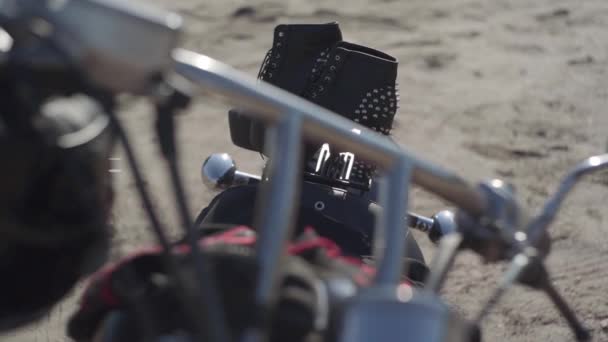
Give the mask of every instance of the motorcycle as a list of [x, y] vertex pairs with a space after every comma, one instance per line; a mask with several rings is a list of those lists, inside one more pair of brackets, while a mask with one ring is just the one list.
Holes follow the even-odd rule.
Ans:
[[[270, 126], [268, 137], [270, 163], [261, 177], [241, 173], [227, 155], [211, 156], [203, 166], [206, 181], [214, 187], [259, 182], [258, 207], [254, 220], [259, 232], [254, 255], [257, 274], [253, 291], [255, 315], [262, 322], [271, 321], [281, 275], [285, 273], [283, 251], [293, 231], [298, 206], [294, 200], [305, 186], [300, 189], [299, 148], [302, 138], [326, 142], [333, 147], [350, 152], [383, 171], [376, 198], [368, 198], [363, 202], [367, 209], [372, 208], [377, 218], [372, 251], [377, 267], [371, 284], [349, 295], [338, 313], [339, 325], [333, 336], [336, 341], [406, 340], [419, 341], [469, 341], [479, 339], [479, 327], [492, 308], [514, 283], [520, 283], [546, 293], [566, 320], [578, 341], [590, 340], [590, 334], [551, 283], [544, 261], [550, 249], [548, 228], [555, 218], [565, 197], [583, 176], [608, 168], [608, 153], [587, 158], [568, 174], [537, 216], [528, 218], [507, 182], [497, 179], [472, 185], [453, 173], [396, 146], [374, 134], [359, 134], [353, 131], [353, 122], [269, 84], [261, 84], [226, 65], [207, 56], [177, 48], [180, 20], [175, 14], [152, 11], [114, 1], [88, 0], [55, 2], [22, 1], [0, 3], [2, 26], [14, 37], [17, 48], [30, 44], [48, 48], [34, 59], [22, 54], [10, 55], [26, 67], [48, 69], [67, 64], [107, 107], [111, 124], [125, 150], [152, 227], [160, 243], [169, 273], [179, 286], [177, 298], [184, 311], [200, 329], [189, 337], [179, 336], [167, 340], [229, 341], [222, 303], [217, 301], [218, 288], [205, 260], [205, 247], [199, 246], [179, 173], [174, 135], [173, 114], [187, 105], [191, 87], [219, 96], [231, 103], [248, 109], [248, 113]], [[135, 155], [108, 99], [124, 93], [146, 96], [156, 104], [159, 141], [175, 192], [175, 201], [192, 255], [187, 274], [177, 261], [145, 187]], [[496, 290], [472, 321], [467, 321], [450, 309], [439, 297], [439, 293], [458, 253], [465, 249], [473, 251], [489, 262], [509, 261], [509, 266]], [[399, 294], [400, 282], [408, 243], [404, 220], [409, 224], [432, 233], [430, 238], [438, 240], [438, 247], [422, 289], [406, 296]], [[430, 219], [406, 213], [409, 189], [412, 183], [454, 204], [458, 209], [454, 215], [445, 213]], [[99, 339], [108, 342], [125, 321], [120, 313], [115, 313], [100, 328]], [[245, 341], [265, 341], [269, 333], [265, 325], [251, 323], [238, 339]], [[337, 195], [340, 200], [354, 198], [351, 191], [332, 184], [314, 185], [314, 189]], [[320, 200], [313, 196], [312, 211], [325, 212], [329, 196]], [[120, 27], [121, 35], [113, 35], [99, 29], [99, 21], [106, 27]], [[37, 39], [23, 42], [23, 31], [32, 32]], [[364, 126], [355, 126], [359, 132], [368, 132]]]

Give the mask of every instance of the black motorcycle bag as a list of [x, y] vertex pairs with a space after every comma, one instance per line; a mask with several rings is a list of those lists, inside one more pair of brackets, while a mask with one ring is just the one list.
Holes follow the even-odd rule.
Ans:
[[[301, 192], [300, 208], [297, 216], [295, 237], [300, 235], [306, 227], [313, 227], [318, 234], [336, 243], [345, 255], [351, 256], [372, 264], [372, 245], [375, 220], [374, 214], [369, 210], [370, 201], [354, 195], [345, 199], [343, 194], [338, 196], [328, 187], [303, 181]], [[230, 188], [217, 195], [206, 208], [202, 210], [196, 222], [199, 227], [221, 224], [232, 225], [242, 225], [253, 227], [255, 205], [258, 188], [255, 184]], [[405, 242], [407, 253], [403, 268], [407, 270], [404, 275], [415, 284], [421, 284], [425, 280], [428, 270], [422, 252], [409, 231]], [[323, 210], [319, 210], [319, 203], [323, 203]], [[404, 225], [403, 229], [409, 229]]]

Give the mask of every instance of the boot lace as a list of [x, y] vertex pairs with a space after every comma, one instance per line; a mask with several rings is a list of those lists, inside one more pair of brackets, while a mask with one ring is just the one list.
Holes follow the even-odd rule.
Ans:
[[271, 81], [276, 74], [275, 70], [276, 71], [282, 58], [281, 54], [284, 49], [285, 41], [285, 33], [282, 31], [278, 31], [276, 35], [274, 41], [273, 47], [268, 50], [260, 67], [257, 78], [264, 81]]

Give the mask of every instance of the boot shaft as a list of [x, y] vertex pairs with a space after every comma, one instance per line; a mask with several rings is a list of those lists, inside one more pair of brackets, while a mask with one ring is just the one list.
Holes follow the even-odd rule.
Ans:
[[342, 40], [342, 34], [336, 22], [324, 24], [303, 24], [279, 25], [275, 28], [272, 48], [269, 51], [258, 76], [260, 79], [297, 95], [301, 95], [308, 83], [312, 68], [316, 60], [322, 57], [329, 49]]
[[[297, 95], [301, 95], [306, 88], [315, 63], [322, 59], [329, 49], [342, 39], [342, 34], [336, 22], [324, 24], [307, 24], [279, 25], [275, 28], [272, 47], [267, 53], [261, 66], [258, 75], [259, 79], [274, 85]], [[230, 110], [229, 115], [229, 122], [232, 140], [235, 145], [254, 151], [263, 152], [265, 133], [265, 128], [262, 122], [245, 116], [238, 110]]]

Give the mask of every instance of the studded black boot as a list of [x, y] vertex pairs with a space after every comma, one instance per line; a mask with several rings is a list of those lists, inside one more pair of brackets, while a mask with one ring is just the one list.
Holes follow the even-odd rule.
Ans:
[[317, 72], [311, 76], [312, 80], [304, 93], [304, 97], [330, 110], [383, 134], [388, 135], [392, 127], [392, 123], [398, 106], [398, 98], [396, 83], [398, 63], [395, 58], [382, 52], [367, 47], [345, 42], [341, 42], [332, 48], [326, 58], [313, 69]]
[[[326, 24], [309, 24], [279, 25], [275, 28], [272, 48], [268, 52], [261, 66], [258, 78], [297, 95], [302, 95], [308, 84], [315, 65], [324, 62], [324, 58], [332, 47], [342, 39], [342, 35], [337, 23], [330, 23]], [[263, 124], [244, 115], [234, 109], [229, 112], [229, 122], [233, 143], [240, 147], [256, 151], [262, 152], [264, 144], [264, 128]]]
[[[310, 83], [302, 95], [309, 100], [384, 135], [389, 135], [398, 106], [398, 91], [396, 83], [398, 64], [395, 58], [382, 52], [366, 47], [346, 42], [338, 42], [329, 52], [323, 60], [313, 67], [315, 71], [310, 77]], [[365, 186], [369, 184], [375, 168], [359, 161], [355, 161], [350, 172], [349, 182]], [[321, 146], [307, 146], [307, 171], [311, 171], [311, 165], [318, 165], [318, 158], [310, 155]], [[332, 156], [339, 159], [332, 163], [342, 169], [344, 162], [338, 153], [331, 152]]]

